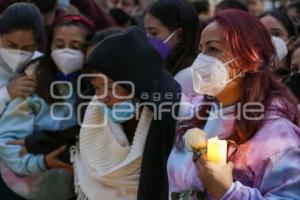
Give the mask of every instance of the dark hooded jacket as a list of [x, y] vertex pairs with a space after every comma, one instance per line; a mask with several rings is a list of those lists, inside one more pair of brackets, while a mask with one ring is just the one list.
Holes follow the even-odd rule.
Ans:
[[[85, 70], [104, 74], [114, 81], [130, 81], [134, 86], [134, 97], [142, 103], [156, 105], [148, 107], [155, 112], [155, 108], [157, 112], [152, 121], [149, 130], [144, 149], [138, 193], [138, 200], [164, 200], [168, 199], [167, 160], [174, 142], [174, 138], [176, 123], [175, 117], [177, 115], [181, 98], [181, 89], [179, 84], [174, 80], [172, 76], [163, 66], [163, 60], [160, 55], [150, 43], [143, 31], [135, 27], [131, 27], [127, 32], [115, 35], [108, 38], [101, 42], [97, 46], [87, 60]], [[40, 150], [45, 149], [45, 145], [49, 141], [61, 141], [59, 145], [51, 146], [53, 150], [64, 142], [72, 143], [78, 132], [78, 128], [74, 127], [71, 131], [65, 130], [57, 132], [47, 132], [39, 135], [38, 140], [26, 140], [26, 146], [30, 152], [41, 153], [49, 153]], [[123, 85], [127, 90], [133, 90], [127, 85]], [[32, 148], [38, 146], [42, 149]], [[67, 138], [61, 138], [64, 134]]]

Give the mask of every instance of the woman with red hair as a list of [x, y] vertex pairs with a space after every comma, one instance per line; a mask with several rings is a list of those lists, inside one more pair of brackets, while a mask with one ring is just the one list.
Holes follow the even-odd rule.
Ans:
[[[175, 144], [168, 160], [169, 194], [170, 199], [177, 199], [182, 194], [190, 196], [195, 200], [199, 191], [205, 192], [209, 199], [236, 200], [246, 199], [251, 200], [300, 199], [300, 141], [299, 114], [296, 101], [285, 86], [277, 81], [270, 69], [278, 63], [278, 59], [268, 32], [257, 18], [243, 11], [232, 9], [217, 12], [212, 20], [202, 32], [200, 43], [201, 52], [191, 67], [194, 89], [197, 93], [201, 94], [201, 101], [192, 119], [179, 121]], [[226, 140], [228, 144], [227, 161], [226, 165], [215, 164], [208, 160], [205, 154], [193, 160], [193, 153], [189, 152], [189, 142], [195, 142], [185, 135], [188, 130], [196, 127], [202, 129], [206, 132], [208, 138], [216, 136], [221, 140]]]

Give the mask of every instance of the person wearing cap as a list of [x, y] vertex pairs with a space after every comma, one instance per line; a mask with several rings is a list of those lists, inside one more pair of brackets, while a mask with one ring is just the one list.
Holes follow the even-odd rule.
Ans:
[[[65, 129], [77, 125], [76, 109], [77, 91], [77, 78], [83, 65], [84, 60], [85, 46], [91, 24], [88, 20], [81, 16], [65, 16], [57, 20], [53, 32], [53, 36], [47, 52], [43, 57], [38, 59], [32, 64], [36, 63], [36, 69], [33, 69], [32, 75], [37, 77], [37, 92], [26, 98], [17, 98], [11, 101], [7, 106], [0, 120], [0, 138], [1, 178], [10, 190], [14, 192], [16, 196], [28, 199], [69, 199], [74, 195], [73, 191], [72, 176], [68, 171], [72, 171], [72, 166], [61, 161], [58, 157], [67, 148], [61, 147], [54, 151], [46, 154], [28, 154], [21, 152], [22, 146], [16, 145], [26, 137], [31, 135], [38, 136], [42, 131], [59, 130]], [[7, 197], [0, 194], [1, 199]]]
[[[180, 102], [181, 87], [163, 67], [163, 60], [160, 55], [150, 43], [146, 35], [138, 28], [132, 26], [128, 31], [108, 37], [98, 44], [87, 59], [84, 69], [85, 72], [90, 74], [90, 80], [96, 91], [96, 95], [88, 105], [82, 125], [74, 159], [75, 189], [78, 199], [88, 199], [92, 200], [103, 199], [115, 200], [124, 199], [163, 200], [168, 198], [168, 186], [166, 166], [167, 159], [174, 140], [175, 124], [175, 119], [178, 109], [171, 106]], [[153, 98], [159, 94], [161, 98]], [[172, 117], [172, 108], [174, 113]]]

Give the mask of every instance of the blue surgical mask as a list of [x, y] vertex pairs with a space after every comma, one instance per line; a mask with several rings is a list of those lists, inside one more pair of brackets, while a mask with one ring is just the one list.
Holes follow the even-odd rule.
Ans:
[[133, 102], [132, 100], [126, 100], [122, 102], [114, 105], [112, 109], [106, 106], [105, 104], [101, 103], [101, 105], [99, 105], [100, 112], [101, 112], [107, 115], [107, 117], [113, 121], [113, 122], [121, 124], [133, 118], [136, 111], [136, 106]]

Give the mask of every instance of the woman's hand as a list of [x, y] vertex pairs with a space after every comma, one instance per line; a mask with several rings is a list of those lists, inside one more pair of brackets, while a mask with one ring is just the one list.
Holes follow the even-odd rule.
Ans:
[[205, 156], [201, 156], [203, 157], [200, 157], [196, 164], [197, 171], [198, 175], [205, 187], [208, 191], [211, 194], [217, 199], [221, 199], [229, 189], [233, 182], [233, 177], [232, 173], [233, 167], [233, 163], [231, 162], [228, 163], [224, 166], [217, 165], [206, 160]]
[[9, 94], [12, 99], [13, 99], [17, 97], [25, 97], [29, 96], [35, 91], [37, 86], [36, 84], [36, 80], [25, 75], [21, 75], [23, 76], [20, 76], [10, 82], [7, 88]]
[[49, 169], [60, 168], [58, 169], [63, 169], [71, 173], [73, 173], [73, 166], [62, 161], [58, 159], [58, 156], [65, 151], [66, 147], [67, 146], [63, 146], [46, 155], [45, 160], [46, 164]]
[[25, 140], [23, 139], [19, 140], [16, 140], [8, 142], [7, 144], [12, 145], [20, 145], [21, 147], [21, 149], [19, 153], [19, 157], [23, 157], [24, 155], [28, 153], [26, 148], [25, 145]]

